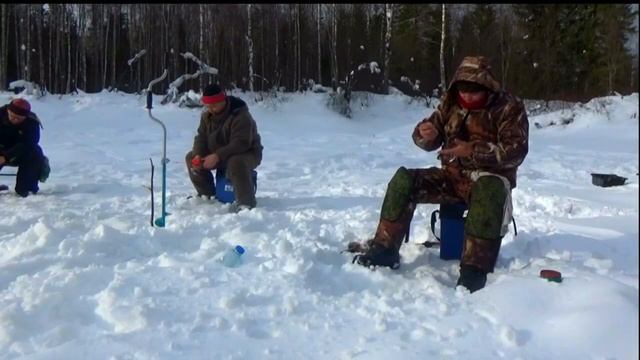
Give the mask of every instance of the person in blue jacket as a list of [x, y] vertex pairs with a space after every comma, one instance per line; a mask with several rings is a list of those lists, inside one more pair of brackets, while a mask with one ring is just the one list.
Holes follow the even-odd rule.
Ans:
[[18, 167], [15, 188], [16, 193], [22, 197], [39, 192], [38, 182], [46, 180], [50, 170], [48, 161], [39, 145], [41, 124], [36, 114], [31, 111], [31, 106], [27, 100], [20, 98], [16, 98], [6, 105], [0, 107], [0, 170], [5, 166]]

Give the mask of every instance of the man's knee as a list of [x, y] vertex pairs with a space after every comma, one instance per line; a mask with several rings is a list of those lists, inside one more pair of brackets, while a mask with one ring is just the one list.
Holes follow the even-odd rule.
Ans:
[[186, 154], [185, 159], [185, 161], [188, 167], [190, 167], [191, 161], [194, 156], [195, 156], [193, 152], [194, 151], [190, 151]]
[[493, 176], [482, 176], [472, 185], [470, 198], [469, 211], [465, 223], [465, 232], [470, 235], [485, 239], [496, 239], [500, 237], [508, 191], [505, 187], [504, 183], [499, 177]]
[[251, 169], [246, 158], [239, 156], [232, 156], [227, 160], [226, 169], [226, 175], [228, 179], [237, 178], [238, 176], [249, 175]]
[[12, 161], [9, 162], [8, 165], [13, 166], [25, 166], [23, 165], [32, 166], [36, 165], [40, 166], [44, 159], [44, 155], [42, 150], [39, 145], [34, 145], [25, 148], [20, 156]]
[[381, 214], [383, 218], [391, 221], [395, 221], [402, 214], [410, 200], [411, 194], [413, 190], [413, 175], [404, 167], [400, 167], [389, 182], [387, 188], [387, 192], [383, 204]]

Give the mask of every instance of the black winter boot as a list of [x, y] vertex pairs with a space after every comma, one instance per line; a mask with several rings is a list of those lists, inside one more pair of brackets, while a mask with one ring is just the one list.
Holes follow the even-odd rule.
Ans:
[[485, 272], [479, 268], [471, 265], [461, 264], [460, 269], [460, 276], [457, 282], [456, 286], [462, 285], [466, 288], [472, 293], [483, 288], [486, 283], [487, 276]]
[[392, 248], [388, 248], [377, 242], [369, 240], [365, 252], [361, 254], [355, 255], [352, 261], [353, 263], [357, 262], [358, 264], [366, 267], [373, 266], [385, 266], [395, 270], [399, 268], [400, 264], [400, 257], [398, 249]]

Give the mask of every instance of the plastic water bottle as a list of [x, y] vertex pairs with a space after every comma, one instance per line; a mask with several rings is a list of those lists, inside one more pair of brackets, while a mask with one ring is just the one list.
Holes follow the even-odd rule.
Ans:
[[238, 245], [226, 251], [222, 259], [223, 264], [228, 267], [235, 267], [239, 266], [242, 262], [242, 256], [246, 250], [242, 246]]

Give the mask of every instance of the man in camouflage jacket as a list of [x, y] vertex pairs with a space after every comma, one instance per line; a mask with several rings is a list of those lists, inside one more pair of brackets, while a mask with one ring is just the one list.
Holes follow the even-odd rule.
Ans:
[[426, 151], [433, 151], [441, 147], [439, 154], [442, 166], [423, 169], [407, 169], [401, 166], [390, 181], [384, 199], [379, 223], [374, 238], [366, 242], [354, 259], [360, 264], [366, 266], [388, 266], [396, 269], [399, 265], [399, 250], [403, 239], [408, 230], [417, 203], [450, 203], [465, 202], [469, 209], [465, 223], [463, 252], [460, 264], [460, 275], [457, 285], [462, 285], [472, 292], [483, 288], [486, 282], [486, 274], [493, 271], [498, 255], [502, 239], [511, 218], [511, 191], [516, 185], [516, 170], [528, 154], [528, 120], [524, 106], [521, 100], [502, 90], [490, 71], [488, 61], [483, 57], [465, 57], [457, 70], [437, 109], [427, 118], [418, 123], [412, 135], [415, 144]]

